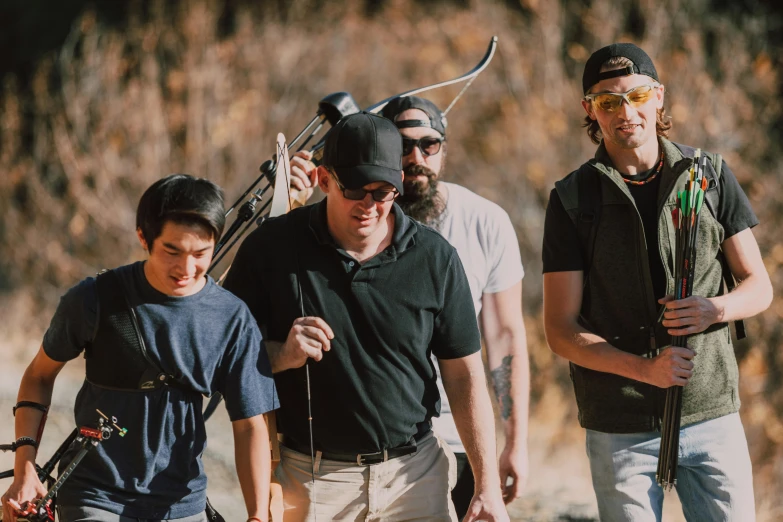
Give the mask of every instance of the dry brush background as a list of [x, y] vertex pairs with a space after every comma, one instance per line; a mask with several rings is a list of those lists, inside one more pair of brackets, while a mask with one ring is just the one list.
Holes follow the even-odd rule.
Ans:
[[[511, 509], [517, 520], [590, 520], [595, 510], [566, 362], [556, 358], [545, 345], [541, 324], [541, 239], [545, 206], [552, 184], [593, 154], [594, 147], [581, 127], [580, 84], [583, 64], [592, 50], [616, 40], [635, 41], [652, 55], [667, 91], [667, 109], [674, 121], [672, 139], [722, 153], [747, 192], [762, 223], [755, 231], [776, 290], [783, 288], [783, 245], [775, 231], [780, 229], [783, 112], [780, 102], [783, 17], [773, 1], [647, 0], [521, 0], [517, 1], [311, 0], [267, 1], [205, 0], [62, 3], [8, 1], [0, 10], [0, 65], [32, 52], [25, 42], [54, 41], [20, 67], [8, 66], [0, 79], [0, 348], [5, 356], [0, 374], [0, 407], [9, 420], [0, 424], [2, 440], [11, 439], [10, 409], [23, 368], [37, 348], [59, 295], [75, 282], [102, 269], [142, 258], [133, 233], [135, 205], [145, 187], [168, 173], [181, 172], [207, 177], [223, 186], [231, 201], [257, 176], [258, 165], [272, 154], [277, 131], [292, 137], [314, 116], [318, 100], [334, 91], [349, 91], [362, 107], [407, 89], [453, 77], [471, 68], [483, 54], [490, 36], [499, 35], [499, 51], [493, 62], [450, 113], [448, 177], [499, 203], [509, 212], [517, 230], [526, 270], [524, 297], [532, 365], [531, 478], [527, 495]], [[750, 339], [736, 345], [741, 369], [742, 414], [751, 447], [759, 520], [783, 519], [783, 502], [779, 496], [783, 467], [783, 356], [780, 352], [783, 299], [778, 295], [769, 311], [749, 321]], [[233, 475], [226, 418], [211, 425], [207, 457], [213, 495], [231, 520], [241, 518], [240, 498]], [[70, 407], [81, 377], [78, 365], [62, 377], [43, 454], [70, 425]], [[20, 34], [39, 17], [58, 29], [12, 40], [7, 34]], [[457, 93], [458, 87], [430, 93], [443, 107]], [[0, 468], [11, 467], [11, 456], [1, 456]], [[679, 519], [669, 501], [669, 519]]]

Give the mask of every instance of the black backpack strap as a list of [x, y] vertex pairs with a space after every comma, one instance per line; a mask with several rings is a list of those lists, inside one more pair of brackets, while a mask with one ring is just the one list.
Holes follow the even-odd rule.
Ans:
[[583, 281], [582, 316], [589, 316], [590, 299], [589, 294], [589, 279], [592, 267], [594, 250], [597, 236], [597, 228], [600, 219], [602, 200], [600, 174], [596, 168], [587, 162], [554, 185], [563, 206], [576, 229], [580, 251], [583, 262]]
[[722, 170], [722, 156], [719, 154], [713, 154], [707, 153], [707, 157], [711, 160], [707, 164], [705, 171], [705, 175], [708, 180], [708, 187], [703, 200], [712, 214], [717, 220], [719, 207], [721, 186], [719, 182]]
[[586, 289], [592, 266], [596, 240], [597, 227], [600, 220], [602, 200], [600, 174], [596, 169], [585, 164], [577, 171], [578, 201], [576, 220], [577, 233], [579, 238], [584, 264], [584, 285]]
[[[705, 170], [705, 174], [714, 176], [709, 181], [708, 189], [705, 193], [705, 203], [710, 211], [717, 220], [721, 189], [720, 180], [722, 169], [723, 160], [721, 154], [713, 154], [708, 156], [711, 160]], [[730, 269], [725, 255], [721, 248], [719, 259], [721, 263], [723, 279], [726, 287], [726, 293], [730, 293], [737, 285], [736, 279]], [[738, 340], [746, 339], [747, 335], [744, 320], [741, 319], [734, 322], [735, 328], [735, 333]]]
[[[719, 214], [721, 189], [720, 180], [722, 169], [723, 160], [720, 154], [701, 151], [710, 161], [706, 163], [705, 175], [708, 180], [708, 187], [704, 197], [704, 202], [713, 217], [717, 220]], [[718, 259], [721, 264], [722, 272], [722, 276], [725, 286], [726, 293], [730, 293], [737, 285], [736, 280], [731, 271], [722, 248], [719, 251]], [[740, 340], [747, 338], [744, 320], [734, 321], [736, 338]], [[675, 143], [674, 145], [682, 152], [684, 157], [693, 158], [695, 154], [695, 148], [685, 145]]]
[[149, 357], [134, 309], [127, 300], [127, 296], [116, 272], [109, 270], [99, 274], [96, 279], [96, 288], [98, 304], [98, 325], [95, 337], [85, 350], [86, 368], [86, 379], [93, 384], [104, 388], [124, 390], [145, 390], [158, 388], [164, 385], [170, 385], [190, 391], [195, 391], [180, 383], [171, 375], [165, 372]]

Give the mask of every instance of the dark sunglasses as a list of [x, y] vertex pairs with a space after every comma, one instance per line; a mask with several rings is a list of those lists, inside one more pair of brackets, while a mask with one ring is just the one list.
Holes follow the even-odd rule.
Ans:
[[446, 139], [435, 137], [425, 137], [418, 139], [412, 139], [403, 137], [403, 156], [407, 156], [413, 152], [414, 147], [418, 147], [424, 157], [428, 157], [436, 154], [440, 151], [442, 142]]
[[341, 184], [335, 175], [331, 175], [345, 198], [346, 199], [356, 201], [364, 200], [367, 194], [371, 194], [373, 200], [377, 202], [386, 202], [395, 199], [399, 193], [396, 189], [384, 187], [369, 191], [362, 188], [354, 189], [347, 189]]

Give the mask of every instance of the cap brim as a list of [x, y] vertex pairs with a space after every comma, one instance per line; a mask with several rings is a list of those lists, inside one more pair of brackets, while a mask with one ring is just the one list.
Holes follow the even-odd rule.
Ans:
[[361, 188], [369, 184], [381, 181], [391, 184], [402, 195], [404, 191], [402, 180], [402, 171], [391, 168], [374, 165], [359, 165], [350, 167], [333, 167], [342, 185], [348, 189], [356, 189]]

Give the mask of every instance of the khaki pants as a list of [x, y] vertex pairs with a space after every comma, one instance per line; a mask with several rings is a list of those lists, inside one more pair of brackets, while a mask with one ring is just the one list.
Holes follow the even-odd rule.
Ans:
[[325, 522], [335, 520], [366, 521], [457, 521], [450, 493], [456, 482], [456, 462], [452, 450], [433, 433], [419, 441], [417, 453], [377, 464], [366, 466], [316, 458], [315, 488], [313, 492], [310, 457], [281, 446], [281, 461], [274, 474], [283, 488], [284, 522]]

